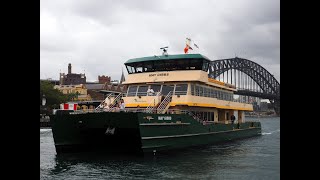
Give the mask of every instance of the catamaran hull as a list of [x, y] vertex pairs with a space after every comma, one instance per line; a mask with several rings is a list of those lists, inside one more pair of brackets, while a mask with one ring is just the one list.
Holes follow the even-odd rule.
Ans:
[[110, 112], [75, 114], [71, 111], [57, 111], [56, 115], [52, 115], [52, 129], [55, 146], [57, 154], [73, 152], [87, 152], [91, 151], [107, 153], [108, 152], [133, 153], [153, 152], [203, 145], [218, 143], [260, 135], [261, 133], [261, 126], [259, 122], [249, 122], [238, 124], [216, 124], [204, 125], [186, 114], [163, 114], [132, 113], [122, 112], [118, 113]]

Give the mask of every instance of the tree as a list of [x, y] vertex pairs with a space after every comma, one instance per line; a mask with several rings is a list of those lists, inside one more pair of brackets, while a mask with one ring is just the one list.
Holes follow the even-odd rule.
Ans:
[[65, 103], [68, 99], [66, 95], [65, 95], [57, 89], [54, 89], [54, 85], [48, 81], [41, 81], [40, 79], [40, 108], [42, 105], [42, 99], [45, 95], [46, 101], [46, 105], [44, 105], [50, 109], [55, 108], [59, 108], [59, 106], [61, 103]]
[[78, 96], [81, 94], [77, 91], [76, 93], [68, 93], [67, 96], [68, 101], [74, 101], [78, 100]]

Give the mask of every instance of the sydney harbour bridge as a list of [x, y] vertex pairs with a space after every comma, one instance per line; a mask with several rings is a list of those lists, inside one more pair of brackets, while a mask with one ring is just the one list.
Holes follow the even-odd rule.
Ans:
[[269, 100], [277, 115], [280, 115], [280, 83], [275, 79], [273, 75], [264, 68], [258, 64], [250, 60], [236, 57], [235, 58], [223, 59], [215, 60], [211, 61], [209, 68], [209, 77], [231, 84], [235, 85], [238, 90], [234, 93], [241, 97], [248, 98], [252, 97], [256, 97]]

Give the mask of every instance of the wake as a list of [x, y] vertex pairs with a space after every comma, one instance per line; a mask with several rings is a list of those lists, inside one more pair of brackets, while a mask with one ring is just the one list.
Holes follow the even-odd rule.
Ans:
[[40, 132], [47, 132], [52, 131], [52, 129], [40, 129]]
[[277, 130], [269, 132], [263, 132], [262, 135], [269, 135], [275, 133], [280, 132], [280, 129], [277, 129]]

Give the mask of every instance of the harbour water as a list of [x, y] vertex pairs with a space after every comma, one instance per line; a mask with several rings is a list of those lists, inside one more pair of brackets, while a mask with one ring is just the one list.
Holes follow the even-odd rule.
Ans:
[[245, 120], [257, 120], [261, 122], [262, 128], [262, 136], [245, 139], [221, 144], [202, 147], [187, 148], [179, 151], [173, 151], [163, 154], [150, 155], [141, 157], [132, 155], [112, 155], [80, 154], [56, 155], [51, 129], [40, 129], [40, 179], [162, 179], [232, 179], [258, 180], [262, 179], [275, 180], [280, 179], [280, 117], [274, 117], [248, 118]]

